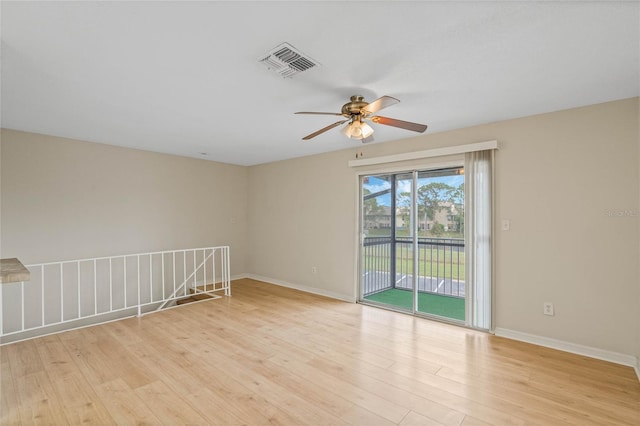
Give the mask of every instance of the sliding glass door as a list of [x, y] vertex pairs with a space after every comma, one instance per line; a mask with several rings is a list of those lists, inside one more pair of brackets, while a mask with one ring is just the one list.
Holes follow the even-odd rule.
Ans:
[[369, 175], [361, 177], [361, 228], [362, 233], [360, 279], [361, 301], [408, 312], [440, 317], [452, 321], [465, 322], [466, 318], [464, 212], [464, 168], [460, 166], [446, 169], [413, 171], [390, 174]]

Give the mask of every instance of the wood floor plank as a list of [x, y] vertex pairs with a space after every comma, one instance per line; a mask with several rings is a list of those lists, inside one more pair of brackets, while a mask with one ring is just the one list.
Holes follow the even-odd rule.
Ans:
[[20, 416], [23, 424], [50, 424], [63, 425], [69, 423], [64, 413], [57, 409], [62, 403], [58, 398], [45, 371], [40, 371], [21, 377], [15, 384], [17, 396], [20, 400], [26, 402], [20, 404], [21, 411]]
[[388, 420], [397, 424], [404, 418], [409, 411], [409, 409], [396, 404], [374, 394], [358, 386], [340, 380], [330, 375], [316, 369], [306, 363], [302, 363], [292, 358], [285, 358], [280, 355], [276, 355], [268, 360], [281, 365], [286, 365], [288, 369], [299, 375], [314, 377], [314, 381], [317, 386], [321, 386], [329, 390], [333, 390], [344, 397], [348, 400]]
[[[243, 410], [238, 409], [233, 405], [228, 404], [228, 399], [233, 396], [234, 389], [227, 384], [226, 388], [219, 392], [212, 392], [211, 389], [220, 389], [219, 378], [212, 378], [196, 367], [201, 359], [191, 359], [183, 350], [161, 345], [154, 346], [152, 341], [132, 348], [132, 354], [140, 359], [177, 395], [183, 395], [191, 404], [195, 412], [207, 419], [206, 423], [224, 425], [259, 424], [268, 424], [268, 419], [259, 411], [252, 411], [252, 407], [247, 407]], [[235, 395], [239, 399], [253, 396], [246, 392]]]
[[[606, 419], [615, 421], [630, 422], [634, 420], [640, 406], [629, 401], [618, 402], [614, 408], [609, 404], [610, 399], [595, 387], [582, 385], [575, 386], [538, 382], [522, 379], [506, 379], [499, 377], [494, 377], [489, 374], [480, 377], [460, 372], [453, 372], [444, 368], [436, 373], [440, 377], [445, 377], [467, 386], [480, 387], [492, 383], [492, 388], [502, 390], [501, 397], [511, 401], [521, 403], [538, 401], [537, 406], [542, 409], [565, 413], [566, 418], [576, 418], [584, 405], [588, 406], [595, 416], [599, 417], [602, 422]], [[564, 388], [564, 392], [557, 391]]]
[[[114, 420], [106, 409], [101, 399], [94, 390], [92, 384], [88, 382], [82, 374], [78, 371], [76, 374], [66, 375], [62, 378], [57, 380], [52, 380], [52, 385], [61, 404], [56, 408], [62, 412], [70, 424], [97, 424], [104, 425], [115, 424]], [[21, 405], [25, 403], [22, 400]]]
[[160, 381], [156, 381], [133, 390], [134, 392], [149, 409], [154, 415], [161, 419], [163, 423], [174, 424], [206, 424], [207, 420], [198, 414], [194, 408], [184, 396], [176, 393], [164, 383]]
[[21, 422], [20, 414], [21, 404], [20, 399], [15, 388], [8, 358], [0, 364], [0, 424], [20, 424]]
[[118, 424], [128, 424], [132, 423], [139, 424], [159, 424], [165, 420], [158, 417], [148, 408], [143, 399], [136, 395], [123, 379], [118, 378], [114, 380], [96, 385], [96, 392], [113, 419]]
[[10, 366], [14, 379], [17, 380], [24, 376], [43, 371], [44, 368], [38, 355], [36, 341], [34, 340], [28, 340], [0, 347], [0, 350]]
[[490, 423], [484, 422], [473, 417], [470, 416], [466, 416], [461, 424], [461, 426], [488, 426], [492, 425]]
[[410, 411], [401, 422], [399, 426], [442, 426], [442, 424], [422, 415], [412, 411]]
[[37, 351], [45, 370], [52, 381], [59, 380], [63, 380], [67, 377], [73, 376], [79, 374], [77, 367], [74, 359], [66, 348], [63, 342], [59, 339], [59, 335], [50, 335], [41, 338], [37, 347]]
[[[424, 373], [409, 366], [398, 364], [389, 369], [395, 379], [397, 375], [412, 379], [426, 386], [420, 389], [426, 392], [435, 392], [443, 402], [448, 401], [459, 407], [460, 410], [481, 420], [489, 422], [499, 417], [504, 421], [520, 423], [526, 419], [533, 419], [536, 423], [549, 424], [567, 424], [567, 419], [562, 414], [563, 407], [557, 407], [558, 411], [550, 413], [545, 410], [541, 409], [530, 401], [513, 400], [511, 391], [506, 392], [501, 385], [488, 382], [481, 386], [464, 385], [452, 380], [432, 374]], [[587, 419], [576, 419], [576, 424], [595, 424]], [[457, 404], [452, 402], [458, 400]]]
[[[208, 349], [203, 349], [201, 344], [194, 346], [190, 345], [187, 339], [180, 338], [173, 342], [171, 347], [162, 346], [162, 341], [151, 342], [151, 349], [163, 354], [166, 360], [156, 359], [166, 373], [172, 371], [172, 367], [177, 367], [176, 375], [170, 377], [164, 376], [164, 380], [175, 389], [186, 386], [190, 387], [185, 391], [192, 395], [202, 395], [201, 388], [206, 387], [214, 398], [212, 402], [220, 401], [218, 405], [228, 412], [235, 418], [243, 420], [247, 424], [276, 424], [287, 425], [296, 423], [295, 418], [269, 401], [269, 399], [251, 390], [240, 382], [223, 368], [217, 368], [215, 364], [218, 363], [218, 347], [208, 345]], [[171, 335], [172, 325], [168, 323], [159, 333], [167, 333]], [[173, 335], [179, 334], [179, 330], [173, 330]]]
[[143, 423], [237, 425], [445, 425], [449, 426], [524, 425], [638, 425], [640, 417], [640, 383], [630, 368], [363, 305], [348, 303], [246, 279], [233, 282], [233, 296], [186, 305], [157, 313], [12, 344], [0, 347], [0, 424], [120, 424]]
[[228, 361], [224, 367], [234, 378], [257, 394], [264, 395], [266, 399], [276, 406], [285, 411], [295, 419], [295, 424], [324, 425], [342, 425], [347, 424], [334, 415], [335, 410], [328, 411], [315, 401], [309, 401], [285, 386], [281, 385], [272, 379], [275, 374], [265, 365], [263, 360], [256, 360], [238, 354], [233, 361]]
[[393, 386], [378, 379], [378, 370], [374, 367], [366, 370], [361, 368], [364, 364], [350, 365], [339, 362], [334, 358], [317, 358], [307, 363], [310, 365], [335, 377], [361, 387], [372, 393], [406, 408], [439, 424], [452, 426], [460, 424], [464, 417], [463, 413], [442, 405], [437, 402]]
[[189, 400], [192, 406], [195, 406], [198, 413], [207, 419], [206, 424], [224, 426], [240, 426], [269, 424], [268, 419], [261, 415], [256, 419], [247, 418], [249, 414], [245, 411], [241, 412], [233, 412], [229, 409], [227, 404], [223, 402], [219, 402], [220, 399], [206, 388], [202, 387], [194, 393], [184, 394], [185, 398]]

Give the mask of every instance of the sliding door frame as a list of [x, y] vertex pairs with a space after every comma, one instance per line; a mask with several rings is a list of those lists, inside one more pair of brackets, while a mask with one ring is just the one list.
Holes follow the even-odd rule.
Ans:
[[[354, 270], [355, 296], [356, 302], [360, 302], [363, 298], [363, 290], [360, 284], [360, 279], [363, 267], [361, 256], [361, 249], [365, 236], [363, 232], [362, 225], [364, 223], [363, 210], [363, 197], [361, 181], [362, 177], [368, 175], [389, 174], [407, 172], [407, 170], [423, 170], [456, 167], [459, 167], [464, 164], [464, 155], [456, 155], [454, 160], [450, 157], [446, 160], [440, 158], [439, 161], [426, 162], [424, 157], [419, 163], [405, 166], [391, 166], [387, 164], [386, 166], [376, 163], [374, 168], [367, 168], [363, 170], [356, 170], [355, 180], [356, 196], [355, 212], [354, 221], [355, 225], [354, 242], [354, 254], [357, 261], [357, 266]], [[352, 162], [350, 161], [350, 167]]]
[[[410, 313], [415, 316], [466, 327], [471, 328], [470, 318], [466, 315], [463, 321], [422, 312], [418, 311], [418, 287], [417, 279], [419, 272], [419, 263], [415, 257], [417, 257], [419, 248], [417, 235], [418, 229], [418, 207], [416, 202], [418, 174], [419, 172], [449, 168], [464, 167], [464, 156], [456, 156], [455, 159], [435, 161], [423, 161], [419, 163], [405, 166], [383, 167], [357, 171], [356, 176], [357, 193], [356, 210], [356, 244], [355, 250], [357, 262], [357, 267], [355, 273], [355, 280], [357, 292], [357, 303], [361, 303], [379, 307], [403, 313]], [[399, 174], [401, 173], [412, 174], [412, 201], [410, 213], [411, 236], [414, 256], [412, 274], [413, 272], [413, 302], [411, 311], [395, 308], [393, 306], [364, 300], [364, 291], [362, 283], [362, 276], [364, 269], [362, 248], [364, 243], [365, 235], [363, 231], [364, 219], [362, 180], [364, 176], [392, 174]], [[471, 303], [469, 292], [465, 292], [465, 307]], [[395, 229], [395, 211], [392, 209], [391, 216], [392, 225]], [[395, 206], [395, 192], [391, 197]]]

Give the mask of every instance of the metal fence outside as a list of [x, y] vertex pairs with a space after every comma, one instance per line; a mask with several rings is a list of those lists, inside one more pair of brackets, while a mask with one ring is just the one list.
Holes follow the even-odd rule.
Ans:
[[[419, 292], [425, 292], [461, 298], [465, 298], [465, 244], [463, 238], [452, 238], [418, 237], [418, 253], [414, 253], [412, 238], [404, 237], [377, 236], [364, 238], [362, 257], [363, 273], [362, 279], [363, 291], [363, 297], [379, 292], [394, 288], [398, 289], [413, 290], [415, 282]], [[415, 259], [418, 263], [418, 275], [414, 278], [413, 264]]]

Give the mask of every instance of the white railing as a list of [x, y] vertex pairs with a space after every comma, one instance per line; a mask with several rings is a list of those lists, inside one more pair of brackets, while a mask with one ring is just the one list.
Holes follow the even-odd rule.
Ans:
[[31, 275], [28, 281], [0, 285], [0, 343], [6, 343], [62, 330], [135, 315], [139, 316], [163, 308], [195, 293], [213, 293], [223, 291], [225, 296], [230, 296], [230, 263], [228, 246], [222, 246], [124, 255], [26, 265]]

